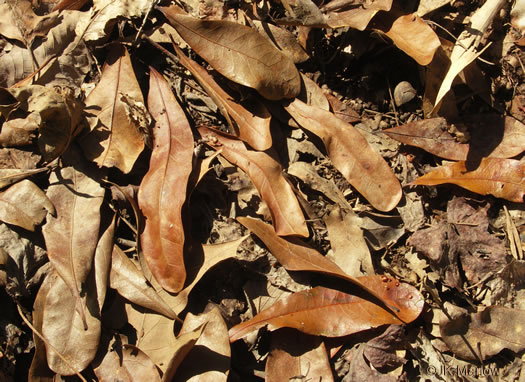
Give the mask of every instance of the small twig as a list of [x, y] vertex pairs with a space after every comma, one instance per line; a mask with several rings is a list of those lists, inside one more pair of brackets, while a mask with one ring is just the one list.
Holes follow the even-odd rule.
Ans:
[[158, 1], [159, 0], [151, 0], [151, 4], [146, 13], [144, 16], [142, 23], [138, 31], [132, 46], [133, 46], [134, 49], [138, 44], [139, 39], [142, 35], [142, 31], [148, 19], [151, 12], [156, 5]]

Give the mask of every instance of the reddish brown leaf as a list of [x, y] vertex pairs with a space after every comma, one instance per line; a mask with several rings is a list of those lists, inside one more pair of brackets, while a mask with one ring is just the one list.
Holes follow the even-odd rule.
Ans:
[[85, 163], [77, 152], [70, 150], [63, 157], [64, 167], [56, 170], [50, 176], [50, 185], [46, 194], [56, 208], [56, 216], [48, 214], [46, 223], [42, 228], [49, 259], [55, 269], [69, 287], [73, 296], [80, 300], [80, 291], [92, 267], [93, 259], [99, 238], [100, 216], [100, 209], [105, 191], [96, 180], [101, 175], [93, 165], [89, 167], [90, 163]]
[[[247, 101], [242, 104], [235, 102], [232, 97], [223, 89], [219, 86], [208, 72], [194, 61], [189, 58], [176, 46], [174, 46], [181, 64], [189, 70], [214, 101], [232, 128], [238, 127], [237, 131], [239, 138], [246, 142], [252, 147], [257, 150], [263, 151], [271, 147], [272, 141], [270, 130], [270, 125], [271, 115], [263, 104], [253, 101], [250, 105]], [[230, 116], [234, 120], [237, 125], [233, 126]]]
[[385, 304], [403, 321], [408, 322], [414, 319], [413, 312], [404, 310], [404, 304], [400, 304], [396, 301], [389, 300], [385, 300], [384, 295], [375, 293], [377, 291], [360, 281], [366, 278], [360, 277], [356, 278], [348, 275], [337, 265], [314, 249], [310, 247], [305, 243], [296, 238], [284, 239], [276, 235], [272, 227], [257, 219], [243, 217], [239, 217], [237, 220], [253, 232], [261, 239], [283, 267], [290, 271], [312, 271], [340, 278], [360, 287]]
[[298, 202], [290, 186], [282, 175], [282, 166], [265, 152], [259, 152], [248, 150], [242, 142], [229, 135], [203, 127], [198, 129], [201, 136], [210, 138], [208, 142], [213, 148], [222, 150], [221, 155], [230, 162], [236, 165], [246, 172], [270, 209], [276, 233], [280, 235], [291, 235], [308, 236], [308, 230]]
[[400, 185], [392, 170], [380, 155], [372, 149], [364, 137], [349, 124], [336, 117], [334, 114], [306, 104], [296, 99], [285, 108], [300, 126], [318, 136], [322, 139], [332, 163], [355, 188], [377, 209], [383, 211], [388, 211], [394, 208], [401, 199], [402, 193]]
[[470, 131], [471, 137], [469, 144], [460, 143], [447, 131], [450, 126], [444, 118], [432, 118], [410, 123], [383, 131], [388, 136], [403, 143], [421, 148], [439, 157], [451, 160], [466, 161], [468, 156], [477, 157], [510, 158], [518, 155], [525, 150], [525, 125], [512, 117], [491, 114], [464, 118], [464, 123], [472, 127]]
[[83, 140], [82, 147], [87, 158], [94, 161], [100, 166], [116, 167], [125, 173], [130, 172], [136, 160], [145, 147], [142, 135], [139, 131], [139, 126], [129, 116], [129, 103], [132, 102], [136, 105], [144, 104], [142, 93], [134, 74], [130, 57], [125, 48], [121, 47], [112, 52], [104, 66], [102, 76], [99, 83], [86, 99], [86, 107], [89, 112], [89, 122], [91, 131]]
[[301, 86], [300, 77], [293, 61], [255, 30], [243, 25], [223, 20], [203, 20], [179, 14], [173, 7], [160, 7], [160, 9], [180, 35], [189, 45], [198, 54], [220, 73], [232, 81], [255, 89], [264, 97], [271, 100], [277, 100], [285, 98], [293, 98], [299, 94]]
[[497, 197], [520, 203], [524, 203], [525, 187], [525, 163], [512, 159], [488, 158], [483, 158], [478, 167], [472, 170], [467, 168], [467, 162], [462, 161], [449, 165], [440, 167], [424, 175], [410, 184], [417, 185], [436, 185], [448, 183], [455, 184], [476, 193], [484, 195], [490, 194]]
[[[402, 324], [399, 319], [387, 311], [375, 304], [361, 298], [335, 290], [322, 287], [316, 287], [309, 290], [295, 293], [279, 301], [249, 320], [233, 327], [229, 332], [231, 342], [236, 341], [252, 331], [268, 325], [269, 331], [284, 327], [291, 327], [308, 334], [335, 337], [348, 335], [387, 324]], [[366, 276], [358, 280], [386, 300], [392, 301], [394, 305], [400, 306], [412, 318], [405, 322], [410, 322], [418, 317], [424, 306], [424, 299], [415, 288], [407, 284], [401, 284], [393, 279], [385, 276]]]
[[304, 376], [316, 381], [330, 382], [334, 380], [331, 369], [326, 348], [320, 337], [316, 336], [309, 336], [290, 329], [282, 329], [272, 333], [272, 339], [271, 350], [266, 365], [266, 382], [276, 382], [296, 380]]
[[193, 137], [190, 126], [181, 107], [176, 100], [166, 80], [155, 70], [151, 69], [148, 101], [149, 109], [156, 121], [154, 132], [154, 145], [150, 161], [150, 168], [140, 184], [138, 196], [139, 206], [146, 219], [144, 230], [141, 235], [142, 248], [149, 268], [154, 276], [162, 287], [171, 292], [178, 292], [183, 288], [186, 276], [183, 257], [184, 237], [184, 230], [181, 213], [186, 197], [187, 184], [192, 168], [193, 146]]

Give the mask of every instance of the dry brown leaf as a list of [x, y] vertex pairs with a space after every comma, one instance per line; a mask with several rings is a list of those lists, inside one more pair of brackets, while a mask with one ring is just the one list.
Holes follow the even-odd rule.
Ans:
[[[174, 46], [181, 64], [189, 70], [213, 100], [230, 125], [236, 132], [241, 140], [246, 142], [255, 149], [261, 151], [268, 149], [272, 146], [272, 139], [270, 129], [271, 116], [269, 112], [263, 104], [256, 101], [245, 101], [241, 103], [235, 102], [232, 96], [219, 86], [208, 72], [194, 61], [189, 58], [176, 46]], [[235, 121], [236, 126], [233, 125], [230, 117]]]
[[468, 169], [468, 162], [462, 161], [453, 164], [440, 167], [422, 176], [410, 184], [415, 185], [436, 185], [448, 183], [455, 184], [476, 193], [483, 195], [490, 194], [497, 197], [502, 198], [519, 203], [523, 203], [525, 194], [525, 164], [516, 159], [483, 158], [477, 167], [473, 169]]
[[310, 378], [314, 380], [330, 382], [334, 381], [326, 348], [320, 337], [316, 336], [311, 336], [289, 329], [284, 328], [272, 333], [271, 348], [265, 368], [266, 377], [265, 381], [270, 382], [278, 382], [295, 380], [301, 378]]
[[174, 376], [176, 381], [199, 382], [211, 381], [222, 382], [226, 382], [230, 368], [230, 361], [231, 353], [227, 327], [218, 308], [214, 306], [211, 310], [196, 316], [190, 313], [186, 317], [179, 335], [189, 333], [205, 324], [205, 326], [201, 335], [182, 363], [178, 373]]
[[117, 291], [120, 295], [124, 297], [134, 304], [147, 308], [163, 315], [173, 320], [177, 319], [177, 315], [157, 293], [152, 287], [147, 284], [146, 280], [142, 274], [133, 263], [117, 245], [113, 245], [110, 279], [110, 286]]
[[179, 14], [171, 7], [160, 7], [160, 9], [181, 36], [190, 46], [197, 53], [222, 75], [235, 82], [255, 89], [264, 97], [271, 100], [279, 100], [285, 98], [293, 98], [299, 94], [301, 86], [299, 73], [296, 68], [294, 62], [256, 31], [246, 26], [225, 20], [203, 20]]
[[[294, 328], [306, 334], [318, 335], [330, 337], [339, 337], [388, 324], [403, 324], [400, 320], [392, 314], [375, 304], [356, 296], [323, 287], [316, 287], [309, 290], [295, 293], [282, 299], [253, 318], [231, 328], [229, 332], [231, 343], [268, 324], [269, 331], [284, 327]], [[423, 298], [415, 288], [407, 284], [401, 284], [393, 279], [386, 276], [366, 276], [358, 279], [360, 283], [364, 284], [377, 295], [381, 295], [383, 300], [387, 300], [393, 305], [399, 306], [406, 314], [406, 323], [410, 322], [417, 318], [423, 309], [424, 303]]]
[[101, 221], [100, 230], [101, 234], [95, 252], [92, 271], [94, 275], [94, 281], [95, 285], [93, 289], [96, 291], [97, 303], [98, 301], [99, 314], [101, 314], [104, 303], [109, 282], [109, 276], [111, 268], [111, 262], [114, 238], [116, 218], [115, 214], [107, 205], [103, 205], [101, 209]]
[[93, 365], [95, 374], [100, 381], [112, 381], [117, 380], [120, 382], [139, 382], [143, 381], [160, 382], [162, 381], [156, 366], [148, 356], [138, 348], [132, 345], [114, 342], [112, 347], [109, 349], [100, 363]]
[[[34, 315], [42, 315], [39, 319], [42, 324], [41, 332], [51, 346], [46, 344], [47, 359], [50, 369], [61, 375], [72, 375], [85, 369], [94, 358], [98, 348], [101, 330], [101, 324], [99, 320], [92, 312], [97, 310], [96, 302], [90, 294], [89, 289], [87, 296], [83, 298], [85, 304], [94, 309], [86, 309], [85, 319], [81, 317], [76, 308], [77, 304], [77, 298], [71, 294], [69, 286], [65, 284], [61, 277], [56, 272], [47, 276], [44, 283], [49, 283], [49, 286], [43, 286], [39, 292], [35, 304], [41, 310], [34, 310]], [[56, 350], [66, 359], [68, 363], [58, 356]], [[84, 319], [87, 325], [83, 325]]]
[[477, 313], [461, 315], [452, 319], [446, 319], [440, 323], [440, 329], [443, 339], [447, 345], [455, 354], [461, 358], [474, 361], [484, 361], [500, 352], [504, 349], [509, 349], [517, 353], [522, 351], [525, 347], [525, 336], [522, 329], [522, 324], [525, 318], [525, 311], [501, 306], [490, 306]]
[[363, 136], [349, 124], [336, 117], [334, 114], [306, 104], [296, 99], [285, 108], [298, 123], [302, 127], [321, 138], [327, 150], [329, 156], [335, 168], [339, 170], [346, 179], [377, 209], [383, 211], [388, 211], [394, 208], [400, 201], [402, 194], [401, 187], [392, 170], [380, 155], [373, 150]]
[[0, 145], [3, 147], [12, 147], [23, 146], [32, 144], [36, 136], [35, 132], [37, 131], [41, 120], [37, 114], [32, 113], [25, 118], [15, 118], [8, 120], [2, 124], [2, 128], [0, 134]]
[[144, 230], [141, 234], [141, 244], [144, 255], [149, 268], [156, 279], [163, 288], [170, 292], [178, 292], [183, 288], [186, 277], [183, 254], [185, 237], [182, 216], [182, 212], [186, 197], [188, 182], [192, 169], [193, 147], [193, 135], [189, 124], [182, 109], [176, 100], [166, 80], [155, 70], [151, 69], [150, 80], [150, 89], [148, 97], [148, 107], [156, 121], [154, 132], [154, 144], [148, 172], [142, 180], [138, 194], [138, 203], [146, 220]]
[[384, 12], [374, 18], [374, 22], [372, 27], [382, 31], [393, 41], [396, 46], [410, 56], [419, 64], [424, 66], [430, 64], [436, 50], [441, 44], [437, 35], [429, 25], [425, 21], [415, 14], [402, 15], [395, 11], [386, 13]]
[[100, 166], [119, 168], [123, 173], [129, 173], [144, 147], [144, 141], [136, 121], [129, 118], [126, 105], [126, 101], [144, 105], [144, 101], [140, 87], [135, 77], [130, 57], [126, 49], [118, 45], [110, 54], [104, 66], [101, 78], [95, 89], [90, 93], [86, 100], [86, 110], [89, 114], [88, 119], [91, 131], [82, 139], [82, 147], [87, 158], [95, 162]]
[[335, 263], [347, 274], [356, 277], [366, 275], [371, 275], [375, 273], [373, 267], [371, 255], [363, 235], [363, 231], [360, 227], [360, 218], [350, 209], [344, 211], [336, 205], [324, 219], [326, 226], [331, 247], [334, 252], [333, 257]]
[[236, 219], [260, 238], [283, 267], [289, 271], [309, 271], [316, 272], [338, 278], [349, 282], [359, 287], [383, 303], [397, 315], [403, 321], [408, 322], [414, 318], [412, 316], [413, 312], [403, 310], [403, 304], [399, 305], [392, 305], [392, 301], [385, 300], [383, 295], [377, 294], [374, 289], [359, 280], [369, 280], [365, 277], [356, 278], [347, 274], [336, 264], [297, 238], [284, 239], [276, 235], [272, 227], [257, 219], [242, 217]]
[[521, 1], [515, 1], [510, 14], [511, 16], [511, 23], [515, 28], [519, 29], [522, 33], [525, 32], [525, 4]]
[[321, 8], [323, 12], [326, 12], [327, 26], [331, 28], [346, 27], [354, 28], [360, 30], [364, 30], [375, 15], [380, 11], [390, 11], [392, 4], [392, 0], [368, 1], [360, 1], [336, 0], [328, 3]]
[[276, 233], [283, 236], [288, 235], [308, 236], [308, 229], [298, 202], [290, 186], [282, 175], [282, 166], [265, 152], [258, 152], [247, 149], [241, 141], [215, 130], [202, 127], [198, 129], [201, 136], [209, 138], [208, 142], [215, 150], [222, 149], [221, 155], [230, 162], [245, 171], [270, 209]]
[[469, 143], [460, 143], [448, 130], [450, 126], [444, 118], [432, 118], [410, 123], [394, 128], [383, 130], [388, 136], [403, 143], [421, 148], [444, 159], [463, 161], [472, 158], [490, 157], [497, 158], [510, 158], [518, 155], [525, 150], [525, 125], [512, 117], [493, 114], [465, 117], [464, 123], [471, 126], [470, 132], [471, 136]]
[[50, 185], [46, 194], [56, 208], [56, 216], [48, 214], [46, 223], [42, 228], [50, 262], [69, 288], [71, 294], [80, 300], [80, 291], [90, 272], [99, 237], [100, 217], [100, 207], [102, 203], [105, 191], [96, 180], [100, 177], [97, 169], [82, 161], [79, 153], [69, 150], [63, 157], [64, 167], [56, 169], [50, 176]]
[[55, 215], [55, 209], [52, 203], [41, 189], [28, 179], [17, 183], [4, 192], [0, 193], [0, 220], [7, 223], [17, 225], [30, 231], [34, 231], [35, 226], [40, 224], [48, 213]]

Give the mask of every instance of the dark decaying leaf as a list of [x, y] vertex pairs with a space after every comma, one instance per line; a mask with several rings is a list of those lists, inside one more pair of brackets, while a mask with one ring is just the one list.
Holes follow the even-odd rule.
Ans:
[[[400, 303], [396, 300], [385, 299], [386, 295], [376, 293], [376, 289], [369, 287], [370, 278], [362, 277], [353, 277], [345, 273], [340, 267], [308, 245], [296, 238], [285, 239], [276, 235], [272, 227], [257, 219], [243, 217], [239, 217], [237, 220], [253, 232], [261, 239], [283, 267], [287, 270], [292, 271], [309, 271], [321, 273], [342, 279], [360, 287], [369, 293], [383, 303], [397, 315], [402, 321], [409, 322], [414, 319], [413, 313], [410, 309], [406, 310], [404, 303]], [[363, 279], [367, 283], [362, 283]], [[396, 279], [394, 282], [399, 284]]]
[[204, 137], [208, 137], [208, 143], [216, 150], [222, 150], [221, 155], [247, 173], [263, 199], [269, 207], [276, 233], [283, 236], [288, 235], [308, 236], [308, 230], [299, 204], [290, 186], [282, 174], [282, 167], [278, 162], [265, 152], [249, 151], [241, 141], [215, 130], [202, 127], [198, 132]]
[[99, 237], [100, 215], [100, 209], [105, 191], [97, 180], [101, 177], [99, 171], [88, 163], [84, 162], [77, 151], [69, 150], [63, 157], [63, 163], [64, 167], [56, 169], [50, 176], [50, 185], [47, 191], [47, 196], [56, 208], [56, 216], [48, 214], [46, 223], [42, 228], [49, 259], [55, 269], [70, 289], [72, 295], [79, 299], [82, 286], [90, 272]]
[[287, 328], [284, 328], [272, 333], [271, 349], [266, 364], [266, 382], [272, 382], [289, 381], [306, 377], [321, 381], [332, 382], [334, 381], [326, 348], [320, 337], [307, 335]]
[[193, 137], [190, 126], [181, 107], [176, 100], [167, 82], [159, 73], [152, 69], [150, 76], [150, 89], [148, 97], [148, 107], [156, 122], [153, 133], [154, 141], [149, 170], [142, 180], [138, 194], [138, 203], [146, 220], [144, 230], [141, 235], [141, 244], [149, 269], [162, 287], [171, 292], [178, 292], [183, 288], [186, 277], [183, 255], [184, 241], [184, 228], [182, 218], [182, 211], [186, 196], [188, 180], [192, 170], [193, 144]]
[[127, 103], [144, 104], [142, 93], [134, 73], [130, 57], [126, 49], [122, 47], [116, 47], [109, 56], [104, 66], [101, 78], [95, 89], [90, 93], [86, 100], [86, 108], [91, 131], [82, 141], [82, 147], [87, 158], [94, 161], [100, 166], [116, 167], [125, 173], [130, 172], [136, 160], [144, 147], [143, 137], [136, 122], [128, 116]]
[[172, 7], [160, 7], [160, 9], [180, 35], [186, 41], [190, 47], [220, 73], [232, 81], [255, 89], [264, 97], [271, 100], [279, 100], [285, 98], [293, 98], [299, 94], [301, 86], [300, 77], [293, 61], [278, 49], [269, 41], [252, 28], [226, 20], [203, 20], [180, 14]]
[[482, 195], [486, 195], [490, 194], [496, 197], [502, 198], [519, 203], [523, 203], [525, 194], [525, 164], [518, 160], [512, 159], [490, 158], [483, 158], [477, 167], [472, 169], [468, 167], [469, 163], [464, 161], [440, 167], [422, 176], [411, 183], [414, 185], [425, 185], [430, 186], [448, 183], [455, 184], [471, 191]]
[[440, 322], [440, 329], [442, 337], [449, 348], [459, 357], [467, 360], [478, 361], [483, 361], [499, 353], [504, 349], [509, 349], [515, 352], [521, 352], [525, 347], [525, 334], [522, 329], [522, 327], [525, 317], [525, 311], [501, 306], [490, 306], [477, 313], [461, 315], [456, 318]]
[[[280, 300], [269, 308], [263, 311], [251, 319], [233, 327], [229, 332], [231, 343], [268, 324], [269, 331], [284, 327], [295, 328], [307, 334], [334, 337], [344, 336], [388, 324], [403, 324], [400, 320], [391, 313], [375, 304], [356, 296], [323, 287], [316, 287], [309, 290], [295, 293]], [[405, 313], [404, 321], [408, 323], [417, 318], [423, 309], [424, 303], [423, 298], [415, 288], [407, 284], [402, 284], [386, 276], [367, 276], [358, 279], [360, 283], [364, 284], [377, 295], [381, 295], [383, 301], [390, 301], [391, 305], [401, 307], [401, 313]]]
[[118, 293], [132, 302], [140, 306], [147, 308], [164, 315], [169, 318], [174, 319], [178, 318], [172, 310], [162, 299], [152, 287], [148, 285], [143, 275], [136, 267], [133, 263], [116, 244], [113, 249], [110, 278], [110, 284], [111, 288], [116, 289]]
[[[211, 75], [203, 68], [194, 61], [189, 58], [176, 46], [174, 46], [181, 64], [189, 70], [217, 105], [220, 111], [235, 130], [241, 140], [245, 141], [252, 147], [257, 150], [263, 151], [272, 147], [272, 140], [270, 130], [270, 125], [271, 115], [263, 104], [255, 100], [247, 101], [240, 103], [234, 101], [233, 97], [217, 84]], [[231, 119], [235, 120], [236, 126], [233, 126]]]
[[383, 211], [389, 211], [397, 205], [402, 196], [401, 187], [392, 170], [381, 156], [373, 150], [363, 136], [349, 124], [336, 117], [333, 113], [308, 105], [297, 99], [285, 107], [285, 108], [297, 122], [303, 128], [318, 136], [323, 142], [334, 167], [338, 169], [348, 181], [352, 185], [377, 209]]

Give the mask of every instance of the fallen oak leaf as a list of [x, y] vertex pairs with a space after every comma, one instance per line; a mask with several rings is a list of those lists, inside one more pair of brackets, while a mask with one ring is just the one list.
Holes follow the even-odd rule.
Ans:
[[147, 264], [153, 275], [162, 287], [168, 291], [174, 293], [179, 292], [183, 288], [186, 277], [183, 254], [185, 236], [182, 218], [182, 211], [186, 198], [188, 181], [192, 170], [193, 146], [193, 135], [189, 124], [181, 107], [176, 100], [167, 82], [158, 72], [151, 68], [150, 73], [150, 89], [148, 97], [148, 104], [150, 111], [156, 122], [154, 130], [154, 145], [150, 161], [150, 166], [140, 185], [138, 195], [138, 203], [146, 220], [144, 230], [141, 234], [141, 245]]
[[503, 198], [513, 202], [524, 203], [525, 187], [525, 164], [516, 159], [487, 158], [483, 158], [477, 168], [473, 170], [467, 168], [468, 162], [462, 161], [445, 166], [440, 167], [424, 175], [409, 184], [412, 185], [425, 185], [430, 186], [448, 183], [455, 184], [466, 189], [479, 194], [484, 195], [490, 194], [496, 197]]
[[159, 7], [159, 9], [190, 47], [216, 70], [227, 78], [235, 82], [255, 89], [264, 97], [270, 100], [279, 100], [285, 98], [292, 98], [298, 95], [301, 89], [300, 75], [293, 61], [255, 30], [246, 26], [225, 20], [203, 20], [180, 14], [175, 7]]
[[269, 207], [276, 233], [283, 236], [288, 235], [308, 236], [308, 229], [298, 202], [290, 186], [282, 175], [282, 167], [278, 162], [265, 152], [259, 152], [247, 149], [242, 141], [238, 140], [234, 137], [221, 132], [200, 126], [198, 130], [202, 137], [208, 137], [208, 144], [216, 150], [221, 149], [221, 156], [247, 173], [263, 199]]
[[[267, 325], [269, 330], [273, 330], [284, 327], [291, 327], [307, 334], [331, 337], [338, 337], [389, 324], [403, 324], [400, 320], [392, 314], [372, 302], [335, 290], [323, 287], [316, 287], [309, 290], [298, 292], [284, 298], [254, 317], [231, 328], [229, 332], [230, 342], [234, 342], [251, 332]], [[402, 307], [403, 311], [410, 312], [411, 321], [418, 317], [424, 306], [424, 299], [415, 288], [407, 284], [402, 284], [386, 276], [368, 276], [358, 279], [377, 294], [378, 294]]]
[[401, 187], [392, 170], [381, 156], [372, 149], [364, 137], [351, 125], [338, 118], [332, 113], [306, 104], [296, 99], [285, 107], [285, 108], [301, 127], [320, 137], [334, 166], [374, 207], [381, 211], [388, 211], [394, 208], [399, 202], [402, 196]]

